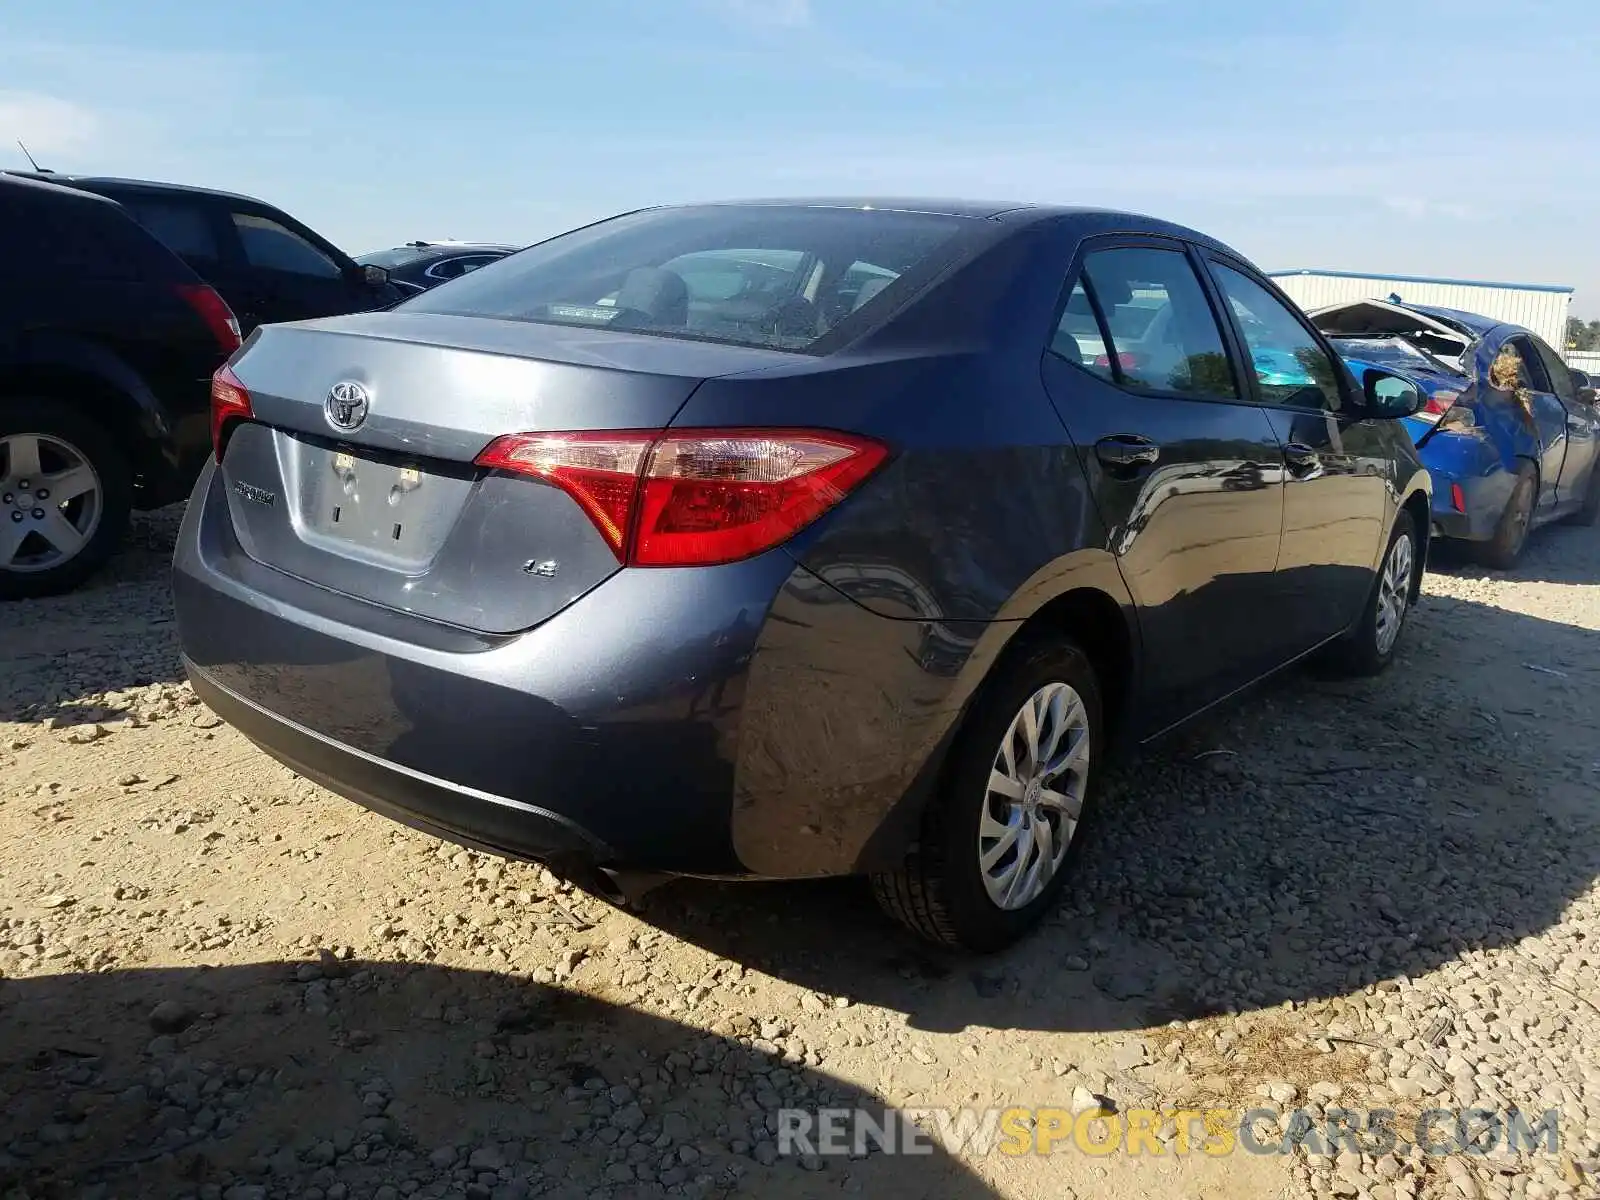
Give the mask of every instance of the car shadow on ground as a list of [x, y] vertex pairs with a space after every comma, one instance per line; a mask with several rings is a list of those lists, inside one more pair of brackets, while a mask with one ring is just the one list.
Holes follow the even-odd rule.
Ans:
[[428, 1195], [585, 1198], [601, 1185], [609, 1196], [645, 1200], [679, 1184], [694, 1195], [798, 1197], [845, 1191], [868, 1196], [977, 1200], [995, 1193], [937, 1146], [929, 1153], [818, 1164], [772, 1154], [779, 1107], [859, 1106], [882, 1115], [882, 1102], [814, 1068], [777, 1062], [747, 1044], [513, 977], [430, 966], [335, 960], [55, 975], [0, 981], [0, 1193], [44, 1198], [244, 1196], [319, 1194], [369, 1196], [383, 1184]]
[[1590, 712], [1600, 679], [1600, 640], [1590, 631], [1456, 598], [1426, 597], [1392, 670], [1374, 680], [1329, 683], [1299, 669], [1112, 772], [1060, 908], [1039, 932], [998, 957], [971, 960], [916, 942], [880, 915], [861, 880], [739, 885], [679, 880], [643, 897], [639, 916], [676, 936], [796, 984], [904, 1012], [914, 1026], [937, 1031], [979, 1026], [1078, 1031], [1111, 1030], [1346, 996], [1380, 981], [1417, 976], [1471, 951], [1492, 949], [1549, 929], [1600, 874], [1600, 759]]

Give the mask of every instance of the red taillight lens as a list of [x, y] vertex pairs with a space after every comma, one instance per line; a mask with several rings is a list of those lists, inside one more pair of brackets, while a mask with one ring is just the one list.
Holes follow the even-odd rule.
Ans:
[[652, 454], [641, 492], [639, 519], [631, 559], [636, 565], [689, 565], [727, 562], [755, 555], [785, 541], [836, 504], [883, 462], [887, 451], [878, 443], [838, 434], [795, 431], [675, 432], [661, 440]]
[[624, 549], [638, 488], [638, 475], [659, 432], [622, 432], [599, 433], [520, 434], [504, 436], [491, 443], [475, 460], [478, 466], [520, 473], [545, 480], [565, 490], [584, 510], [621, 561], [625, 559]]
[[205, 322], [225, 356], [230, 355], [241, 346], [241, 329], [236, 317], [221, 296], [207, 284], [178, 285], [177, 291]]
[[[1139, 366], [1139, 354], [1132, 352], [1119, 352], [1116, 357], [1118, 365], [1124, 369], [1132, 369]], [[1095, 357], [1094, 365], [1100, 368], [1109, 369], [1112, 364], [1112, 358], [1106, 354], [1102, 354]]]
[[513, 471], [543, 479], [566, 490], [585, 511], [622, 562], [636, 566], [712, 565], [752, 557], [789, 539], [844, 498], [885, 460], [888, 450], [872, 440], [832, 432], [799, 430], [682, 430], [663, 434], [636, 432], [508, 435], [490, 444], [476, 460], [480, 466]]
[[228, 366], [224, 365], [215, 372], [212, 378], [210, 393], [211, 432], [215, 458], [220, 463], [222, 459], [225, 433], [229, 423], [237, 420], [254, 418], [249, 393]]
[[1451, 486], [1451, 503], [1456, 512], [1462, 513], [1466, 513], [1466, 507], [1463, 490], [1460, 484], [1453, 482]]

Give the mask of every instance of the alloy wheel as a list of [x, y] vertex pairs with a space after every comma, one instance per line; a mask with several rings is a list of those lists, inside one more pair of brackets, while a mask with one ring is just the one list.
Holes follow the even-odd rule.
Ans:
[[18, 433], [0, 437], [0, 570], [29, 573], [51, 570], [76, 557], [97, 531], [104, 511], [104, 491], [99, 475], [82, 451], [63, 439], [48, 434]]
[[1396, 642], [1409, 604], [1414, 566], [1414, 554], [1411, 536], [1403, 534], [1395, 540], [1386, 559], [1379, 581], [1375, 629], [1377, 649], [1380, 655], [1387, 655]]
[[1078, 825], [1087, 786], [1091, 752], [1089, 718], [1081, 697], [1071, 686], [1056, 681], [1039, 688], [1012, 719], [993, 762], [977, 834], [980, 871], [988, 896], [999, 908], [1010, 911], [1025, 907], [1043, 893], [1060, 868]]

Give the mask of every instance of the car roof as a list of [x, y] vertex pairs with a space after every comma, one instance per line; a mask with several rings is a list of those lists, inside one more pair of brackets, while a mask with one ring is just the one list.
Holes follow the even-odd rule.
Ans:
[[34, 175], [10, 172], [0, 172], [0, 184], [42, 195], [53, 195], [60, 199], [90, 204], [116, 205], [115, 201], [107, 197], [68, 186], [64, 186]]
[[1414, 304], [1402, 304], [1401, 306], [1426, 315], [1444, 319], [1462, 327], [1468, 333], [1481, 337], [1502, 326], [1508, 326], [1520, 329], [1523, 327], [1482, 315], [1445, 307]]
[[1243, 260], [1244, 256], [1221, 241], [1196, 230], [1151, 215], [1122, 210], [1049, 203], [980, 201], [967, 199], [866, 196], [837, 196], [745, 199], [666, 207], [768, 206], [818, 208], [869, 209], [989, 220], [1016, 226], [1075, 219], [1093, 227], [1093, 232], [1155, 233], [1180, 238], [1226, 252]]
[[464, 254], [494, 252], [514, 253], [519, 247], [510, 244], [482, 242], [441, 242], [419, 245], [414, 243], [392, 248], [396, 250], [415, 249], [419, 256], [429, 255], [439, 257], [444, 257], [454, 254]]
[[177, 193], [203, 196], [273, 208], [277, 208], [256, 197], [198, 186], [157, 181], [86, 175], [63, 175], [58, 173], [6, 172], [16, 177], [69, 186], [107, 187], [150, 194]]

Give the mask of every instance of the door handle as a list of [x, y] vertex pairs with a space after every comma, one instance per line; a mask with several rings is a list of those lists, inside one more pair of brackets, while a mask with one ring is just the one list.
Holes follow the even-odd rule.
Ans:
[[1299, 471], [1313, 471], [1321, 466], [1319, 453], [1311, 447], [1298, 443], [1289, 443], [1283, 447], [1285, 457], [1291, 469]]
[[1100, 462], [1106, 466], [1123, 468], [1154, 465], [1159, 459], [1159, 446], [1149, 439], [1139, 435], [1117, 434], [1101, 438], [1095, 445], [1095, 452]]

